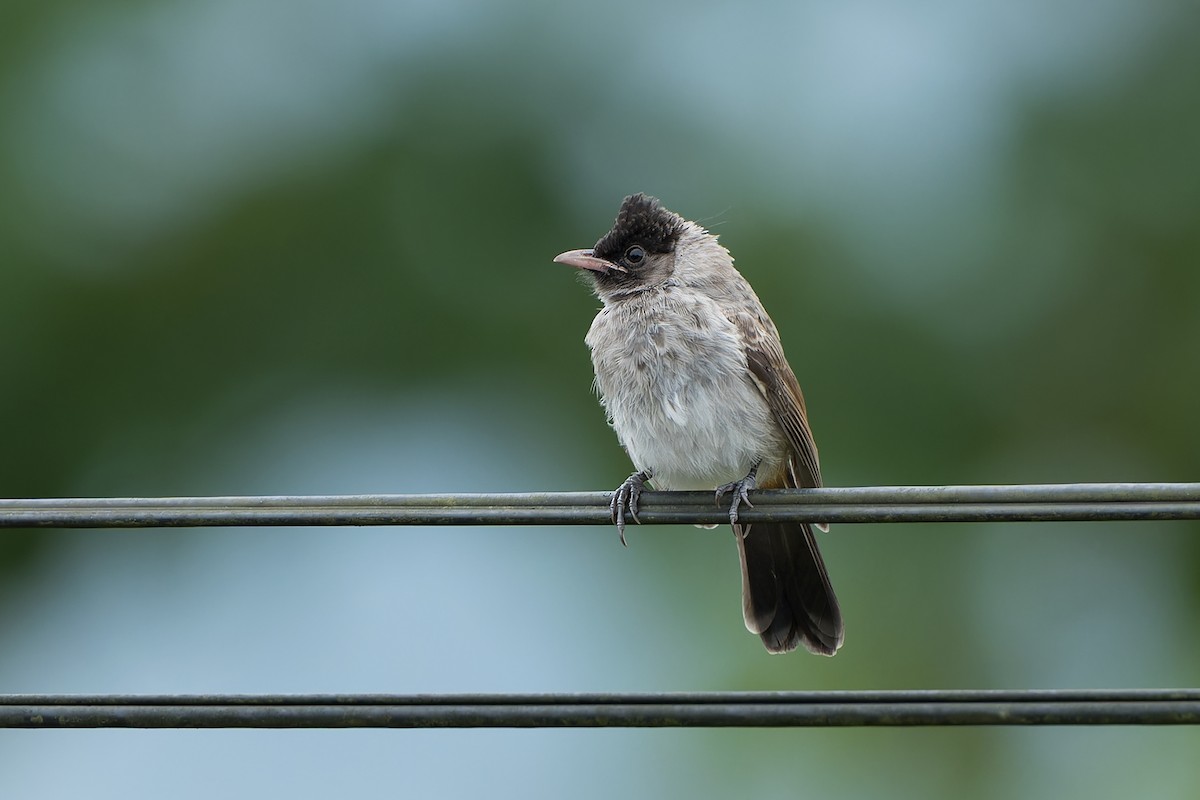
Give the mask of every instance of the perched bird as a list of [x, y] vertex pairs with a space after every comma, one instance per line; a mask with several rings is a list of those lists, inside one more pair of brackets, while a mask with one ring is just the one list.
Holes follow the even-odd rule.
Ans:
[[610, 509], [623, 541], [626, 512], [636, 521], [639, 497], [648, 481], [661, 490], [715, 489], [717, 500], [731, 493], [730, 517], [741, 562], [744, 621], [772, 653], [790, 652], [802, 643], [811, 652], [833, 656], [844, 640], [842, 616], [810, 525], [796, 522], [738, 522], [738, 509], [753, 488], [820, 487], [821, 481], [817, 450], [807, 421], [804, 398], [795, 375], [785, 359], [778, 331], [746, 279], [734, 268], [731, 254], [706, 229], [664, 208], [657, 199], [637, 193], [624, 199], [612, 229], [592, 248], [563, 252], [553, 260], [582, 270], [603, 303], [587, 335], [598, 391], [612, 426], [637, 470], [615, 491]]

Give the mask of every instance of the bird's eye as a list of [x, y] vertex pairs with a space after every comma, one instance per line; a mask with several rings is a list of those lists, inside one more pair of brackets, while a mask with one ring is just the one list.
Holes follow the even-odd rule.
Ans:
[[635, 245], [626, 250], [624, 258], [627, 264], [631, 266], [637, 266], [644, 260], [646, 253], [642, 247]]

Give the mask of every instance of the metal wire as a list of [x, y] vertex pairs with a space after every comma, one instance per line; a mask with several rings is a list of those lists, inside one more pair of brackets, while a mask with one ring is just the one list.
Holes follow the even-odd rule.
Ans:
[[[120, 696], [0, 695], [0, 727], [39, 728], [302, 728], [803, 727], [1009, 725], [1200, 725], [1200, 689], [1103, 691], [957, 691], [488, 695]], [[0, 499], [0, 528], [101, 528], [308, 525], [490, 525], [609, 524], [609, 492], [555, 493], [131, 498]], [[753, 507], [740, 510], [743, 521], [791, 520], [815, 522], [921, 522], [1200, 519], [1200, 483], [1115, 483], [1051, 485], [835, 488], [752, 492]], [[639, 514], [641, 523], [722, 523], [728, 515], [709, 492], [646, 492]]]
[[[0, 499], [0, 528], [106, 528], [227, 526], [464, 525], [611, 525], [608, 507], [611, 492], [561, 493], [126, 498]], [[787, 520], [834, 523], [1152, 520], [1200, 520], [1200, 483], [1109, 483], [932, 487], [867, 487], [761, 491], [750, 493], [754, 508], [741, 507], [740, 518], [746, 522]], [[645, 492], [638, 515], [642, 524], [713, 524], [727, 521], [726, 504], [717, 505], [711, 492]]]
[[1200, 723], [1200, 689], [1083, 691], [936, 691], [615, 694], [473, 695], [122, 696], [0, 695], [0, 728], [447, 728], [672, 727], [820, 727], [1018, 725], [1190, 725]]

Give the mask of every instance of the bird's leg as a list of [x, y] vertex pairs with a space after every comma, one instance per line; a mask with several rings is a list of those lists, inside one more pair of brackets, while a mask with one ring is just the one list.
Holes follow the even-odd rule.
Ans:
[[640, 521], [638, 517], [638, 503], [646, 483], [652, 476], [650, 470], [642, 470], [631, 475], [616, 489], [610, 502], [610, 510], [612, 521], [616, 524], [622, 545], [628, 546], [624, 536], [625, 522], [625, 512], [627, 508], [635, 523]]
[[715, 494], [716, 502], [719, 504], [723, 495], [729, 492], [733, 492], [733, 498], [729, 513], [730, 523], [736, 525], [738, 521], [738, 509], [742, 502], [753, 509], [753, 505], [748, 498], [748, 492], [756, 488], [756, 475], [760, 462], [756, 462], [745, 477], [740, 480], [725, 484], [717, 488]]

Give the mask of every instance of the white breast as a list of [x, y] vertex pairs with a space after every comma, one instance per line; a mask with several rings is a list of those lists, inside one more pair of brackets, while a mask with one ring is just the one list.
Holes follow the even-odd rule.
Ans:
[[592, 352], [598, 390], [612, 426], [637, 469], [652, 472], [654, 485], [661, 489], [709, 489], [744, 477], [755, 463], [763, 461], [767, 472], [775, 472], [788, 446], [748, 371], [743, 348], [736, 329], [715, 304], [702, 294], [664, 287], [605, 307], [597, 316], [585, 340]]

